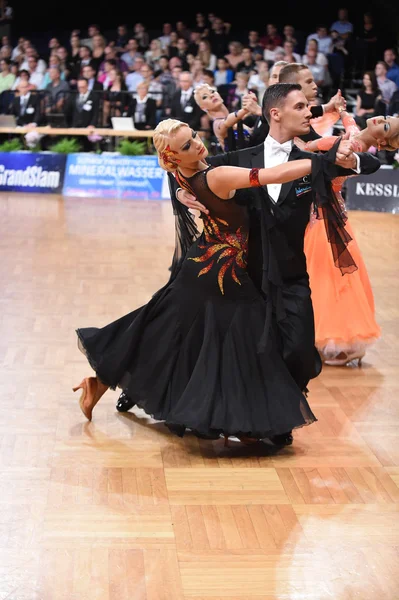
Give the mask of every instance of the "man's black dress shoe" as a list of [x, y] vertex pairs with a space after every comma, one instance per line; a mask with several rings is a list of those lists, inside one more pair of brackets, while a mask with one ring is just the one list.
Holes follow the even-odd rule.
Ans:
[[287, 432], [285, 433], [276, 435], [269, 438], [275, 445], [280, 446], [285, 446], [290, 445], [293, 443], [293, 439], [292, 432]]
[[125, 392], [122, 392], [118, 400], [116, 405], [116, 409], [120, 412], [126, 412], [130, 410], [135, 404], [135, 402], [128, 396], [127, 396]]

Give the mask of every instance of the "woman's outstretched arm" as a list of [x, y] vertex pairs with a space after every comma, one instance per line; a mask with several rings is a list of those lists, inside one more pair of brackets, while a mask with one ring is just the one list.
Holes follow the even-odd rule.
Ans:
[[285, 163], [274, 167], [257, 169], [248, 169], [239, 167], [221, 166], [210, 170], [207, 175], [207, 182], [212, 192], [223, 199], [229, 199], [233, 190], [248, 188], [252, 186], [257, 187], [274, 183], [283, 183], [303, 177], [311, 172], [311, 159], [302, 159]]

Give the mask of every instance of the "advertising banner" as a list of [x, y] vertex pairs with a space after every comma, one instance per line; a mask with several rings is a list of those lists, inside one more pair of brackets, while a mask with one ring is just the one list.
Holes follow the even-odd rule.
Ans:
[[166, 172], [160, 167], [156, 156], [147, 155], [139, 156], [127, 156], [115, 155], [82, 153], [68, 155], [63, 191], [64, 195], [86, 197], [107, 197], [156, 200], [169, 197]]
[[62, 193], [66, 159], [65, 155], [54, 153], [10, 152], [8, 153], [0, 153], [0, 191], [8, 191], [38, 193]]
[[354, 177], [349, 177], [346, 182], [346, 205], [348, 209], [353, 210], [399, 213], [399, 169], [394, 169], [389, 166], [382, 165], [379, 170], [370, 175], [361, 175]]

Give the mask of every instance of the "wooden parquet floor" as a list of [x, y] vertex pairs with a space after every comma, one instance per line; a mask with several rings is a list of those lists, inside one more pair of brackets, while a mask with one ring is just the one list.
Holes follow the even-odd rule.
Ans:
[[75, 327], [101, 326], [145, 303], [167, 279], [174, 241], [173, 218], [169, 202], [140, 202], [6, 194], [0, 195], [1, 247], [0, 278], [1, 327], [0, 352], [0, 600], [250, 600], [399, 600], [399, 436], [398, 300], [399, 222], [397, 215], [355, 212], [350, 215], [372, 279], [382, 337], [366, 356], [363, 367], [327, 368], [311, 386], [310, 402], [319, 422], [296, 432], [294, 445], [277, 454], [259, 455], [239, 444], [224, 449], [222, 441], [208, 442], [187, 435], [182, 441], [138, 411], [123, 415], [114, 411], [118, 392], [108, 392], [96, 408], [92, 424], [84, 421], [71, 387], [91, 372], [76, 345]]

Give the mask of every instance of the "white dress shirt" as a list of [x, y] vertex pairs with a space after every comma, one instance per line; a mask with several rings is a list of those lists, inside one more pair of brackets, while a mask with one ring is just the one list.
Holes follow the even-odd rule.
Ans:
[[[278, 143], [271, 135], [268, 135], [265, 140], [264, 145], [264, 162], [265, 168], [267, 168], [282, 164], [288, 161], [288, 158], [291, 151], [293, 143], [291, 139], [283, 144]], [[267, 189], [270, 196], [274, 202], [277, 202], [281, 189], [282, 184], [278, 183], [279, 184], [268, 184]]]
[[[287, 162], [294, 142], [290, 140], [281, 144], [274, 139], [271, 135], [268, 135], [265, 140], [264, 145], [264, 164], [265, 168], [276, 166]], [[282, 185], [279, 183], [277, 184], [268, 184], [267, 188], [269, 195], [276, 204], [279, 197]], [[360, 158], [355, 152], [356, 162], [356, 168], [353, 169], [354, 173], [360, 174]]]

